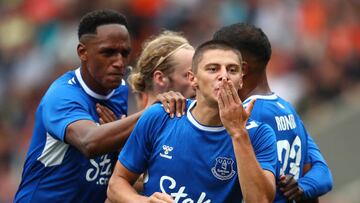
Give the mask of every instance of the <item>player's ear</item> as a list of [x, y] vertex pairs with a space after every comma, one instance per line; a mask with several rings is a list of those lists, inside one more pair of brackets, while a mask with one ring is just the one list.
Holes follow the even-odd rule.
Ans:
[[197, 79], [192, 71], [188, 71], [187, 74], [187, 76], [189, 80], [191, 83], [192, 87], [198, 88], [196, 87], [198, 87], [198, 83]]
[[85, 44], [81, 43], [79, 43], [77, 47], [77, 53], [81, 61], [87, 61], [87, 50]]
[[241, 63], [242, 69], [242, 76], [245, 76], [247, 74], [249, 69], [248, 64], [246, 61], [244, 61]]
[[153, 79], [154, 85], [161, 87], [162, 87], [162, 88], [167, 86], [168, 84], [168, 79], [162, 71], [158, 70], [157, 70], [155, 71], [154, 71], [153, 75]]

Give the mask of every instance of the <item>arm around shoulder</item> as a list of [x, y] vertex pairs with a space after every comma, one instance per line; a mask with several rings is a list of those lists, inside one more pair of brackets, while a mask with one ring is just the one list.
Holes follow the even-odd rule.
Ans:
[[129, 136], [135, 125], [142, 113], [141, 111], [123, 119], [101, 125], [96, 125], [95, 122], [88, 120], [82, 120], [76, 121], [70, 124], [66, 129], [66, 133], [65, 138], [66, 142], [74, 146], [83, 153], [86, 157], [91, 158], [108, 153], [117, 151], [121, 149]]

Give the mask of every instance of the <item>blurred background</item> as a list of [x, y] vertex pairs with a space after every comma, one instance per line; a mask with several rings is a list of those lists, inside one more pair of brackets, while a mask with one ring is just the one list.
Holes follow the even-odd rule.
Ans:
[[[313, 137], [318, 144], [332, 171], [334, 179], [334, 189], [319, 200], [324, 203], [344, 202], [349, 203], [360, 202], [360, 64], [360, 0], [194, 0], [0, 0], [0, 203], [11, 202], [20, 180], [24, 159], [30, 141], [34, 120], [34, 112], [42, 96], [52, 81], [65, 72], [80, 66], [76, 52], [77, 40], [77, 26], [82, 15], [91, 10], [103, 8], [110, 8], [124, 13], [129, 21], [133, 47], [131, 65], [135, 62], [144, 39], [165, 29], [169, 29], [183, 32], [194, 46], [211, 38], [214, 31], [222, 26], [241, 21], [255, 24], [263, 29], [271, 41], [273, 52], [268, 71], [273, 90], [289, 101], [296, 107]], [[130, 114], [137, 110], [130, 94], [129, 109]]]

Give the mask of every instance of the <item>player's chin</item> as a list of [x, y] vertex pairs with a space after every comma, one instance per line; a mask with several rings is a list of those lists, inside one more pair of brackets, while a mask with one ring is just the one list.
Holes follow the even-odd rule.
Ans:
[[190, 90], [186, 92], [185, 92], [183, 96], [186, 98], [195, 98], [196, 94], [196, 91], [192, 89]]
[[106, 83], [106, 87], [109, 89], [114, 89], [118, 88], [121, 84], [122, 80], [110, 80], [112, 81], [107, 81]]

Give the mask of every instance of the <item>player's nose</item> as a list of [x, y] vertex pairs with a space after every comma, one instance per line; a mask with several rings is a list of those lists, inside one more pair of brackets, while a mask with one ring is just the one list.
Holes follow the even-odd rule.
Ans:
[[125, 71], [125, 66], [126, 58], [125, 58], [119, 53], [114, 60], [112, 64], [113, 67], [117, 69], [119, 69], [123, 71]]
[[219, 75], [218, 80], [220, 81], [224, 79], [225, 78], [227, 80], [229, 80], [229, 75], [227, 69], [226, 71], [226, 67], [222, 66], [219, 72]]

